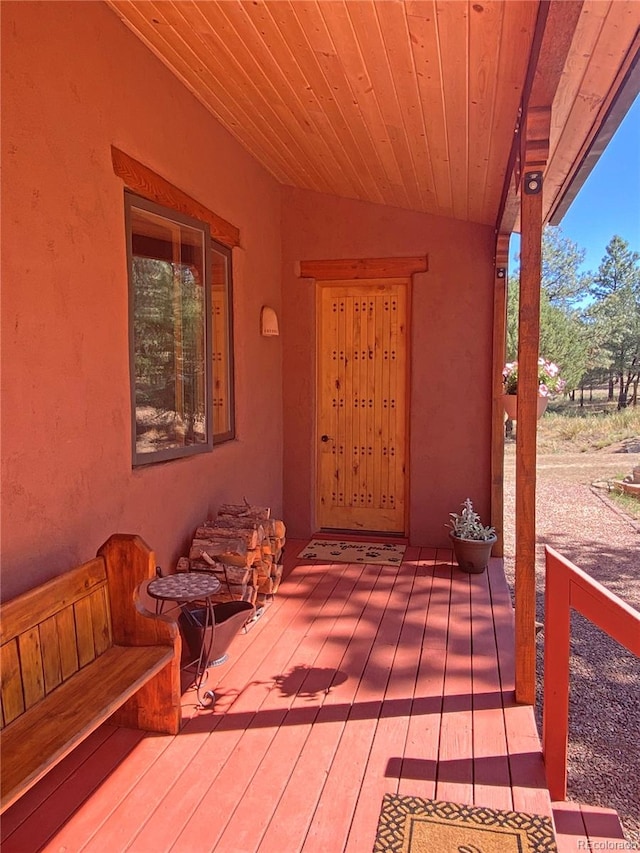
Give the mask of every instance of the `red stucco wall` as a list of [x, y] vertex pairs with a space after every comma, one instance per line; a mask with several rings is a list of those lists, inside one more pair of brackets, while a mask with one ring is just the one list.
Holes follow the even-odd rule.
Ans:
[[[260, 306], [267, 303], [280, 311], [280, 189], [103, 3], [2, 2], [2, 595], [5, 599], [91, 556], [113, 531], [139, 533], [156, 551], [159, 563], [170, 569], [191, 538], [195, 526], [223, 501], [247, 499], [282, 513], [282, 453], [281, 338], [262, 338], [259, 333]], [[242, 248], [234, 251], [237, 415], [238, 440], [207, 454], [133, 471], [131, 467], [127, 282], [122, 181], [114, 176], [110, 158], [113, 143], [240, 228]]]
[[314, 529], [315, 459], [315, 288], [312, 281], [297, 278], [296, 265], [300, 260], [429, 255], [429, 273], [415, 275], [412, 297], [410, 459], [410, 537], [413, 544], [436, 545], [446, 542], [448, 515], [469, 495], [486, 520], [490, 504], [490, 435], [493, 256], [493, 233], [491, 228], [292, 189], [283, 190], [283, 201], [284, 429], [284, 506], [290, 534], [303, 536]]

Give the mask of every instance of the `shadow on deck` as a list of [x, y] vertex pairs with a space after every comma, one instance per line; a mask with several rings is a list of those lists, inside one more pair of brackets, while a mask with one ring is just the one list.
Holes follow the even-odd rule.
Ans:
[[295, 559], [305, 542], [288, 542], [286, 576], [274, 601], [250, 630], [235, 637], [227, 665], [211, 670], [209, 678], [218, 700], [212, 709], [199, 709], [193, 689], [183, 695], [184, 726], [177, 737], [154, 735], [104, 725], [4, 814], [2, 830], [3, 853], [37, 851], [211, 851], [226, 853], [317, 851], [362, 853], [372, 848], [383, 794], [394, 793], [552, 815], [533, 710], [514, 702], [513, 623], [511, 603], [501, 561], [494, 559], [484, 575], [466, 575], [451, 564], [451, 552], [408, 547], [401, 567], [302, 561]]

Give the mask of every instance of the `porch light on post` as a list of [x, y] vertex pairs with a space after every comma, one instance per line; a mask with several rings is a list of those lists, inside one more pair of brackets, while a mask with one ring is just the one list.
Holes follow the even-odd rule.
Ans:
[[528, 195], [535, 195], [540, 193], [542, 189], [542, 181], [543, 179], [542, 172], [538, 171], [533, 171], [525, 173], [524, 180], [524, 192]]

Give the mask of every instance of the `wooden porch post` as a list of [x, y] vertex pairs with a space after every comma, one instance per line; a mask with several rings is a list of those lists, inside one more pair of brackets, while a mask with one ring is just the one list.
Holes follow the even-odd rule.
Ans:
[[[584, 0], [544, 0], [539, 5], [535, 31], [514, 141], [510, 154], [496, 228], [496, 234], [507, 233], [514, 229], [520, 212], [521, 236], [521, 266], [519, 332], [519, 384], [517, 419], [515, 607], [516, 659], [515, 672], [516, 700], [529, 705], [535, 703], [535, 521], [537, 373], [539, 330], [541, 244], [543, 220], [542, 179], [548, 157], [551, 108], [559, 88], [577, 28], [583, 12]], [[492, 461], [492, 474], [496, 471]]]
[[516, 702], [535, 704], [536, 686], [535, 609], [536, 605], [535, 566], [536, 518], [535, 512], [537, 399], [540, 315], [541, 253], [543, 218], [542, 192], [543, 170], [548, 158], [550, 111], [548, 107], [530, 107], [525, 118], [521, 157], [522, 170], [521, 201], [521, 259], [519, 317], [517, 429], [516, 440], [516, 555], [515, 560]]
[[502, 371], [505, 359], [506, 315], [506, 303], [508, 272], [508, 254], [510, 233], [498, 234], [496, 241], [493, 326], [492, 414], [491, 487], [491, 524], [495, 526], [498, 538], [493, 550], [495, 556], [502, 557], [504, 553], [504, 515], [503, 511], [504, 501], [503, 491], [504, 477], [504, 413], [502, 399], [503, 390]]

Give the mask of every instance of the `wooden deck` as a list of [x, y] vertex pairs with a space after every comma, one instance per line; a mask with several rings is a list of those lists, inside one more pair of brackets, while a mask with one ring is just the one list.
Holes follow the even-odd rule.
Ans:
[[275, 600], [251, 629], [233, 642], [230, 662], [210, 672], [218, 698], [214, 709], [198, 711], [193, 691], [184, 692], [185, 725], [178, 737], [150, 735], [105, 724], [2, 816], [2, 853], [29, 853], [36, 850], [156, 853], [164, 851], [259, 853], [361, 853], [372, 849], [382, 795], [391, 792], [546, 814], [552, 813], [532, 709], [514, 702], [513, 619], [510, 599], [500, 560], [493, 560], [488, 573], [469, 576], [451, 566], [451, 552], [408, 548], [401, 569], [376, 565], [310, 563], [295, 560], [305, 542], [288, 541], [285, 579]]

